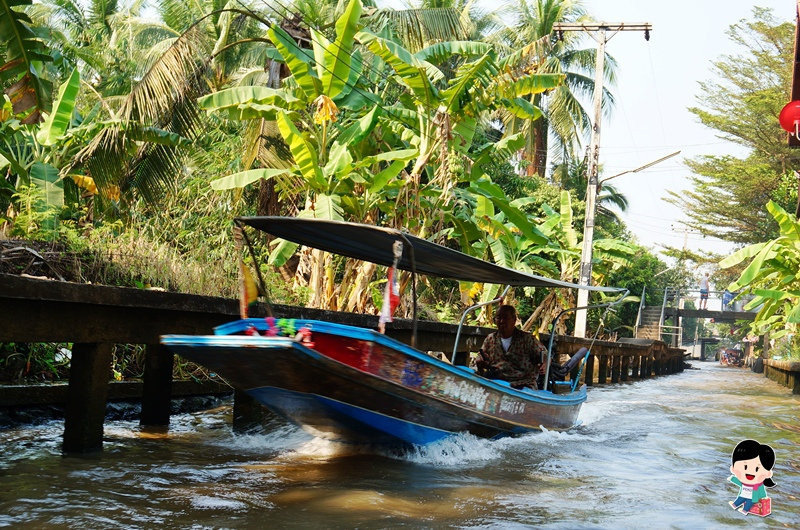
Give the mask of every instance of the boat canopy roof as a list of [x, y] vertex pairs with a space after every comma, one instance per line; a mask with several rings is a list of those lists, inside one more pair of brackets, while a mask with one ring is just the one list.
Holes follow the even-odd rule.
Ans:
[[576, 288], [613, 293], [622, 293], [625, 289], [607, 287], [581, 286], [573, 283], [555, 280], [499, 266], [395, 229], [341, 221], [293, 217], [262, 216], [258, 217], [238, 217], [234, 219], [273, 236], [309, 247], [385, 266], [393, 266], [393, 246], [396, 241], [403, 242], [403, 252], [398, 264], [399, 269], [427, 275], [457, 280], [516, 286], [531, 286], [556, 288]]

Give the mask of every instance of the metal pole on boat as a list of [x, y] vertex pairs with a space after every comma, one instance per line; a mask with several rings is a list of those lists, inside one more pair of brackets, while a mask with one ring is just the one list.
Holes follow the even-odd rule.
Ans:
[[[544, 383], [542, 390], [546, 390], [548, 385], [549, 379], [550, 367], [552, 356], [552, 350], [554, 341], [556, 325], [561, 316], [569, 312], [581, 310], [585, 310], [603, 307], [610, 308], [624, 301], [630, 292], [627, 289], [621, 297], [613, 302], [580, 307], [568, 308], [560, 312], [551, 323], [551, 331], [548, 343], [548, 355], [546, 363], [546, 367]], [[599, 325], [587, 353], [587, 358], [591, 351], [591, 347], [596, 340], [599, 333]]]
[[409, 258], [412, 277], [411, 276], [412, 298], [412, 326], [411, 347], [416, 349], [417, 335], [417, 304], [416, 281], [416, 267], [414, 247], [408, 239], [402, 232], [398, 232], [398, 234], [406, 244], [405, 246], [409, 251]]

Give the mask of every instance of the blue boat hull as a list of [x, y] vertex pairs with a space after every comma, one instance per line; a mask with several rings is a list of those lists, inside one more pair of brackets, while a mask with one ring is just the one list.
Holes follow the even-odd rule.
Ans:
[[429, 444], [454, 433], [467, 432], [487, 439], [527, 432], [541, 428], [566, 429], [575, 424], [580, 407], [586, 398], [585, 386], [569, 395], [556, 395], [549, 392], [511, 389], [505, 382], [485, 379], [462, 367], [455, 367], [370, 330], [316, 321], [297, 321], [295, 326], [310, 329], [310, 343], [287, 338], [236, 335], [249, 326], [263, 329], [263, 320], [250, 319], [219, 327], [215, 336], [163, 336], [162, 343], [176, 353], [214, 371], [276, 413], [297, 424], [313, 435], [328, 439], [361, 443], [394, 443]]

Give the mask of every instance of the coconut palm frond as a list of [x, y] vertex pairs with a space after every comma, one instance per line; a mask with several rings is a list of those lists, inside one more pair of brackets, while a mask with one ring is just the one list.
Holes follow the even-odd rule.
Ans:
[[564, 139], [577, 136], [588, 135], [591, 131], [591, 120], [575, 94], [575, 90], [570, 90], [568, 86], [561, 86], [554, 90], [548, 95], [547, 108], [550, 125], [558, 137]]
[[154, 204], [158, 201], [163, 190], [172, 187], [174, 183], [180, 180], [184, 165], [185, 151], [176, 146], [147, 143], [140, 147], [136, 157], [132, 160], [124, 179], [120, 185], [121, 192], [126, 193], [135, 190], [147, 203]]
[[616, 224], [621, 224], [622, 220], [617, 213], [607, 207], [603, 205], [598, 204], [597, 206], [596, 213], [597, 217], [605, 219], [610, 222]]
[[577, 97], [590, 100], [592, 99], [594, 88], [594, 78], [580, 73], [569, 71], [566, 75], [565, 83], [575, 95]]
[[184, 0], [160, 0], [157, 4], [157, 8], [159, 16], [165, 25], [179, 32], [187, 31], [198, 19], [207, 13], [205, 6], [201, 4], [200, 8], [194, 3], [187, 2]]
[[[561, 59], [564, 64], [569, 64], [571, 71], [582, 74], [594, 79], [596, 62], [596, 49], [565, 49], [561, 55]], [[612, 84], [616, 83], [618, 65], [613, 56], [606, 54], [604, 60], [604, 77], [605, 83]]]
[[248, 123], [244, 138], [244, 144], [246, 148], [243, 158], [243, 164], [244, 168], [251, 168], [257, 160], [262, 168], [292, 168], [292, 156], [288, 146], [283, 139], [275, 122], [263, 120], [252, 120]]
[[179, 34], [173, 29], [165, 25], [158, 23], [149, 23], [141, 21], [132, 21], [130, 27], [134, 38], [134, 42], [139, 48], [148, 50], [169, 39], [173, 40], [178, 38]]
[[613, 206], [617, 208], [621, 211], [627, 211], [629, 204], [627, 197], [623, 194], [614, 186], [610, 184], [604, 184], [602, 190], [597, 199], [598, 204], [601, 203], [604, 205]]
[[72, 0], [51, 0], [46, 3], [40, 3], [34, 4], [33, 8], [28, 13], [38, 26], [56, 28], [69, 32], [75, 35], [80, 35], [89, 29], [89, 23], [84, 16], [80, 3]]
[[430, 9], [411, 9], [403, 10], [379, 9], [367, 19], [379, 27], [384, 24], [390, 25], [404, 47], [414, 53], [433, 43], [454, 40], [468, 40], [468, 30], [462, 26], [460, 11], [452, 8], [432, 8]]
[[195, 26], [174, 42], [164, 55], [157, 60], [140, 82], [124, 100], [118, 113], [119, 123], [106, 128], [79, 153], [67, 171], [76, 166], [85, 166], [101, 190], [116, 187], [122, 190], [133, 184], [148, 199], [156, 198], [155, 190], [175, 181], [179, 157], [177, 148], [158, 144], [154, 147], [140, 144], [140, 140], [129, 133], [151, 127], [187, 138], [193, 137], [199, 114], [196, 99], [207, 92], [205, 64], [209, 51], [200, 30]]
[[166, 53], [155, 62], [129, 96], [123, 108], [123, 119], [140, 121], [158, 125], [162, 116], [172, 114], [171, 110], [177, 100], [186, 100], [189, 95], [197, 92], [198, 75], [205, 69], [206, 59], [211, 54], [199, 25], [187, 31], [170, 46]]

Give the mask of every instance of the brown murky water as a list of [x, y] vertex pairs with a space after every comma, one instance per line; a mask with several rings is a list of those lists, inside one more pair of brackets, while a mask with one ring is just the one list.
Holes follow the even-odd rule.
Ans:
[[[733, 527], [800, 528], [800, 397], [753, 372], [694, 362], [702, 370], [621, 386], [591, 389], [581, 413], [582, 425], [566, 433], [546, 432], [492, 442], [463, 436], [436, 446], [407, 451], [356, 448], [315, 440], [293, 427], [278, 422], [262, 434], [236, 435], [230, 428], [230, 407], [173, 417], [169, 432], [145, 432], [134, 422], [107, 422], [105, 451], [90, 456], [63, 456], [60, 451], [63, 422], [0, 431], [0, 528], [255, 528], [360, 528], [364, 529], [429, 528], [696, 529]], [[774, 513], [765, 519], [746, 517], [728, 508], [739, 489], [727, 482], [732, 447], [747, 437], [772, 445], [778, 458], [773, 474], [777, 487], [769, 491]]]

